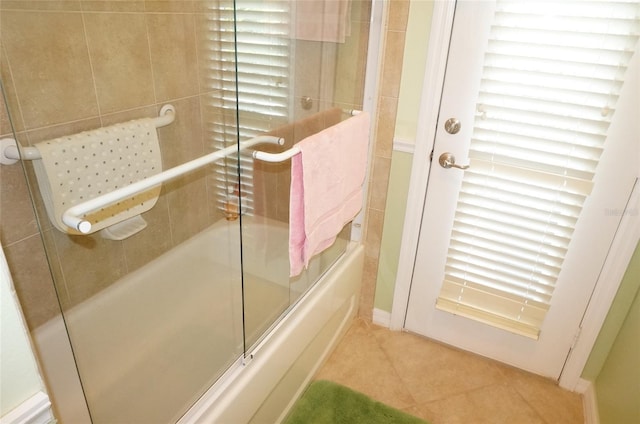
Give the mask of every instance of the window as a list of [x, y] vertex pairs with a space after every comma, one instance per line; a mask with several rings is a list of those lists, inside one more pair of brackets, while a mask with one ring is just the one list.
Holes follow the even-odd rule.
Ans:
[[[268, 1], [240, 0], [235, 2], [227, 1], [214, 2], [213, 10], [206, 14], [207, 38], [204, 48], [207, 64], [205, 72], [206, 86], [212, 91], [207, 108], [207, 131], [215, 151], [236, 143], [238, 136], [242, 142], [288, 122], [289, 114], [290, 74], [290, 5], [288, 1]], [[223, 211], [227, 202], [236, 203], [239, 189], [242, 194], [242, 212], [248, 214], [253, 213], [253, 162], [249, 152], [244, 152], [239, 158], [229, 157], [215, 165], [216, 204]], [[238, 187], [238, 168], [242, 175], [242, 187]], [[239, 111], [236, 116], [236, 103]]]

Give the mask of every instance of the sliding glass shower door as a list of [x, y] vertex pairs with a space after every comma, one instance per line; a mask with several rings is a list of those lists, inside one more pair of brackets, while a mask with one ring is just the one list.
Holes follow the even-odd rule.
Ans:
[[[0, 2], [1, 70], [9, 125], [0, 131], [17, 141], [22, 161], [11, 166], [11, 175], [20, 177], [28, 188], [2, 217], [3, 225], [28, 228], [10, 241], [8, 259], [30, 325], [59, 421], [74, 423], [175, 423], [230, 367], [240, 362], [346, 249], [351, 233], [347, 225], [333, 246], [313, 259], [304, 273], [290, 278], [288, 252], [290, 162], [261, 162], [253, 159], [253, 151], [282, 152], [306, 137], [348, 118], [350, 110], [362, 108], [371, 1], [315, 2], [257, 0], [147, 1], [51, 1], [45, 2]], [[122, 198], [79, 217], [90, 224], [86, 233], [59, 220], [71, 208], [224, 150], [220, 159], [138, 193], [135, 202]], [[306, 23], [315, 16], [334, 17], [333, 32], [308, 33]], [[270, 142], [245, 148], [245, 142], [264, 135], [273, 136]], [[33, 254], [34, 242], [43, 245], [46, 258]], [[345, 5], [334, 14], [333, 3]], [[49, 277], [54, 286], [42, 287]], [[168, 119], [167, 104], [174, 110]], [[27, 152], [38, 152], [35, 161]]]
[[[218, 165], [234, 168], [228, 174], [238, 177], [237, 168], [229, 162], [206, 166], [169, 180], [157, 188], [137, 194], [152, 206], [129, 217], [116, 201], [109, 225], [101, 229], [101, 217], [90, 218], [89, 235], [60, 223], [57, 218], [69, 208], [147, 178], [138, 162], [144, 162], [158, 175], [220, 149], [214, 136], [221, 126], [226, 133], [237, 134], [235, 99], [227, 97], [222, 89], [209, 83], [218, 66], [213, 55], [224, 47], [211, 41], [212, 23], [219, 17], [218, 2], [176, 2], [132, 1], [69, 2], [56, 0], [47, 2], [0, 2], [1, 33], [3, 48], [2, 75], [13, 132], [12, 136], [21, 146], [23, 160], [28, 149], [34, 149], [43, 157], [23, 162], [38, 223], [35, 236], [42, 238], [55, 288], [53, 296], [22, 299], [27, 315], [38, 319], [30, 322], [59, 420], [67, 422], [122, 423], [163, 423], [176, 421], [243, 353], [242, 277], [239, 221], [232, 221], [217, 207]], [[21, 292], [38, 286], [40, 273], [19, 273], [16, 284]], [[12, 255], [12, 270], [33, 268], [29, 255]], [[163, 106], [171, 104], [175, 113], [170, 123], [155, 127]], [[69, 339], [73, 357], [57, 351]], [[80, 383], [77, 392], [70, 392], [76, 368]], [[238, 192], [228, 194], [228, 204], [238, 204]], [[131, 129], [150, 125], [142, 134]], [[51, 171], [57, 166], [65, 167], [61, 172]]]
[[[236, 165], [241, 181], [237, 186], [224, 185], [221, 190], [219, 208], [224, 210], [229, 208], [224, 200], [226, 193], [239, 193], [242, 237], [244, 321], [246, 351], [250, 350], [318, 280], [346, 249], [351, 234], [349, 223], [331, 247], [311, 260], [308, 267], [300, 275], [290, 276], [289, 243], [291, 160], [266, 161], [253, 158], [253, 152], [284, 153], [302, 139], [349, 118], [352, 110], [362, 110], [371, 1], [269, 1], [235, 0], [235, 67], [219, 77], [225, 79], [235, 76], [237, 85], [229, 87], [224, 96], [237, 99], [238, 111], [237, 137], [241, 142], [259, 135], [267, 134], [281, 138], [282, 144], [263, 144], [241, 151]], [[231, 32], [222, 30], [221, 35], [231, 42]], [[226, 167], [231, 173], [234, 167]]]

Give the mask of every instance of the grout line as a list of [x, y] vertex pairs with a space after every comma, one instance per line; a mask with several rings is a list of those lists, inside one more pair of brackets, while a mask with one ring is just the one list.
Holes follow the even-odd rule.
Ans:
[[96, 79], [96, 75], [95, 71], [90, 47], [89, 46], [89, 41], [86, 28], [85, 15], [81, 10], [80, 14], [82, 22], [84, 38], [84, 42], [91, 72], [92, 84], [93, 82], [94, 95], [98, 113], [98, 117], [100, 122], [100, 126], [103, 126], [102, 111], [101, 112], [100, 100], [98, 94], [97, 84]]
[[149, 28], [149, 14], [145, 13], [144, 16], [144, 20], [147, 44], [149, 63], [151, 75], [151, 79], [153, 94], [154, 103], [157, 107], [158, 103], [158, 99], [156, 87], [156, 79], [154, 69], [154, 63], [151, 45], [151, 40]]
[[[11, 135], [17, 138], [19, 133], [22, 133], [26, 139], [25, 141], [30, 145], [31, 144], [29, 136], [26, 129], [26, 122], [24, 118], [23, 110], [15, 81], [14, 74], [8, 54], [4, 46], [0, 42], [1, 54], [5, 58], [7, 65], [7, 69], [9, 73], [10, 83], [12, 89], [15, 95], [18, 110], [16, 114], [20, 115], [16, 117], [20, 121], [16, 123], [11, 118], [11, 112], [9, 106], [9, 96], [7, 92], [7, 85], [3, 85], [4, 98], [0, 99], [0, 101], [5, 102], [5, 111], [9, 121], [11, 130]], [[21, 128], [16, 130], [16, 124], [19, 124]]]

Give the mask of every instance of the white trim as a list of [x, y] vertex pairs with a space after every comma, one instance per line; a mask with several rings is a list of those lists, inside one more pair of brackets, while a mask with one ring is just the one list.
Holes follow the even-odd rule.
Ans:
[[600, 424], [597, 400], [597, 396], [594, 385], [591, 381], [580, 379], [576, 388], [578, 392], [583, 395], [583, 412], [585, 424]]
[[576, 390], [582, 372], [623, 278], [636, 247], [640, 240], [640, 220], [637, 215], [640, 208], [640, 179], [637, 179], [604, 264], [582, 321], [580, 335], [568, 358], [559, 380], [559, 386], [571, 390]]
[[391, 313], [374, 307], [373, 311], [372, 322], [377, 325], [387, 328], [389, 328], [391, 319]]
[[427, 60], [420, 106], [416, 140], [407, 203], [398, 270], [396, 278], [391, 316], [390, 329], [399, 330], [403, 328], [408, 303], [409, 293], [417, 250], [419, 232], [426, 192], [430, 163], [423, 159], [428, 157], [433, 147], [441, 95], [444, 79], [455, 6], [455, 1], [439, 1], [434, 3], [433, 15], [429, 39]]
[[588, 391], [593, 389], [593, 384], [591, 381], [584, 379], [580, 378], [575, 388], [575, 392], [580, 394], [585, 395]]
[[0, 418], [0, 424], [44, 424], [56, 422], [51, 410], [51, 403], [46, 393], [39, 391], [7, 414]]
[[401, 139], [403, 138], [395, 137], [394, 136], [392, 149], [395, 151], [413, 154], [415, 151], [415, 140]]

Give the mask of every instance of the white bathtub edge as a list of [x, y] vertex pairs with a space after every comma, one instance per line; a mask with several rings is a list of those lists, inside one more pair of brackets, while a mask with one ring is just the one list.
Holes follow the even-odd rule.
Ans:
[[337, 329], [329, 344], [327, 344], [321, 355], [320, 355], [308, 374], [303, 380], [303, 384], [299, 386], [294, 395], [284, 409], [280, 413], [279, 417], [275, 423], [278, 424], [282, 422], [287, 416], [289, 412], [295, 404], [297, 400], [301, 397], [311, 380], [337, 345], [352, 321], [357, 311], [357, 297], [352, 297], [347, 311], [344, 315]]
[[[273, 416], [283, 418], [318, 368], [337, 344], [347, 325], [356, 314], [365, 248], [360, 244], [350, 246], [345, 256], [323, 277], [323, 281], [315, 286], [290, 312], [254, 352], [254, 357], [243, 366], [237, 367], [226, 380], [215, 386], [182, 417], [178, 424], [225, 423], [248, 423], [276, 389], [281, 393], [286, 393], [285, 403], [276, 410], [266, 412]], [[335, 335], [329, 343], [321, 348], [312, 364], [298, 364], [301, 356], [327, 324], [336, 322], [333, 315], [344, 310], [344, 315], [335, 329]], [[295, 365], [303, 366], [303, 370], [297, 369], [296, 373], [301, 375], [291, 387], [291, 379], [287, 379], [290, 388], [281, 386], [284, 377]]]
[[57, 422], [55, 421], [51, 408], [51, 403], [46, 393], [39, 391], [31, 397], [2, 417], [0, 419], [0, 424], [49, 424]]
[[58, 315], [33, 331], [32, 336], [41, 369], [48, 389], [54, 415], [61, 421], [77, 424], [87, 424], [91, 422], [71, 347], [62, 316]]

